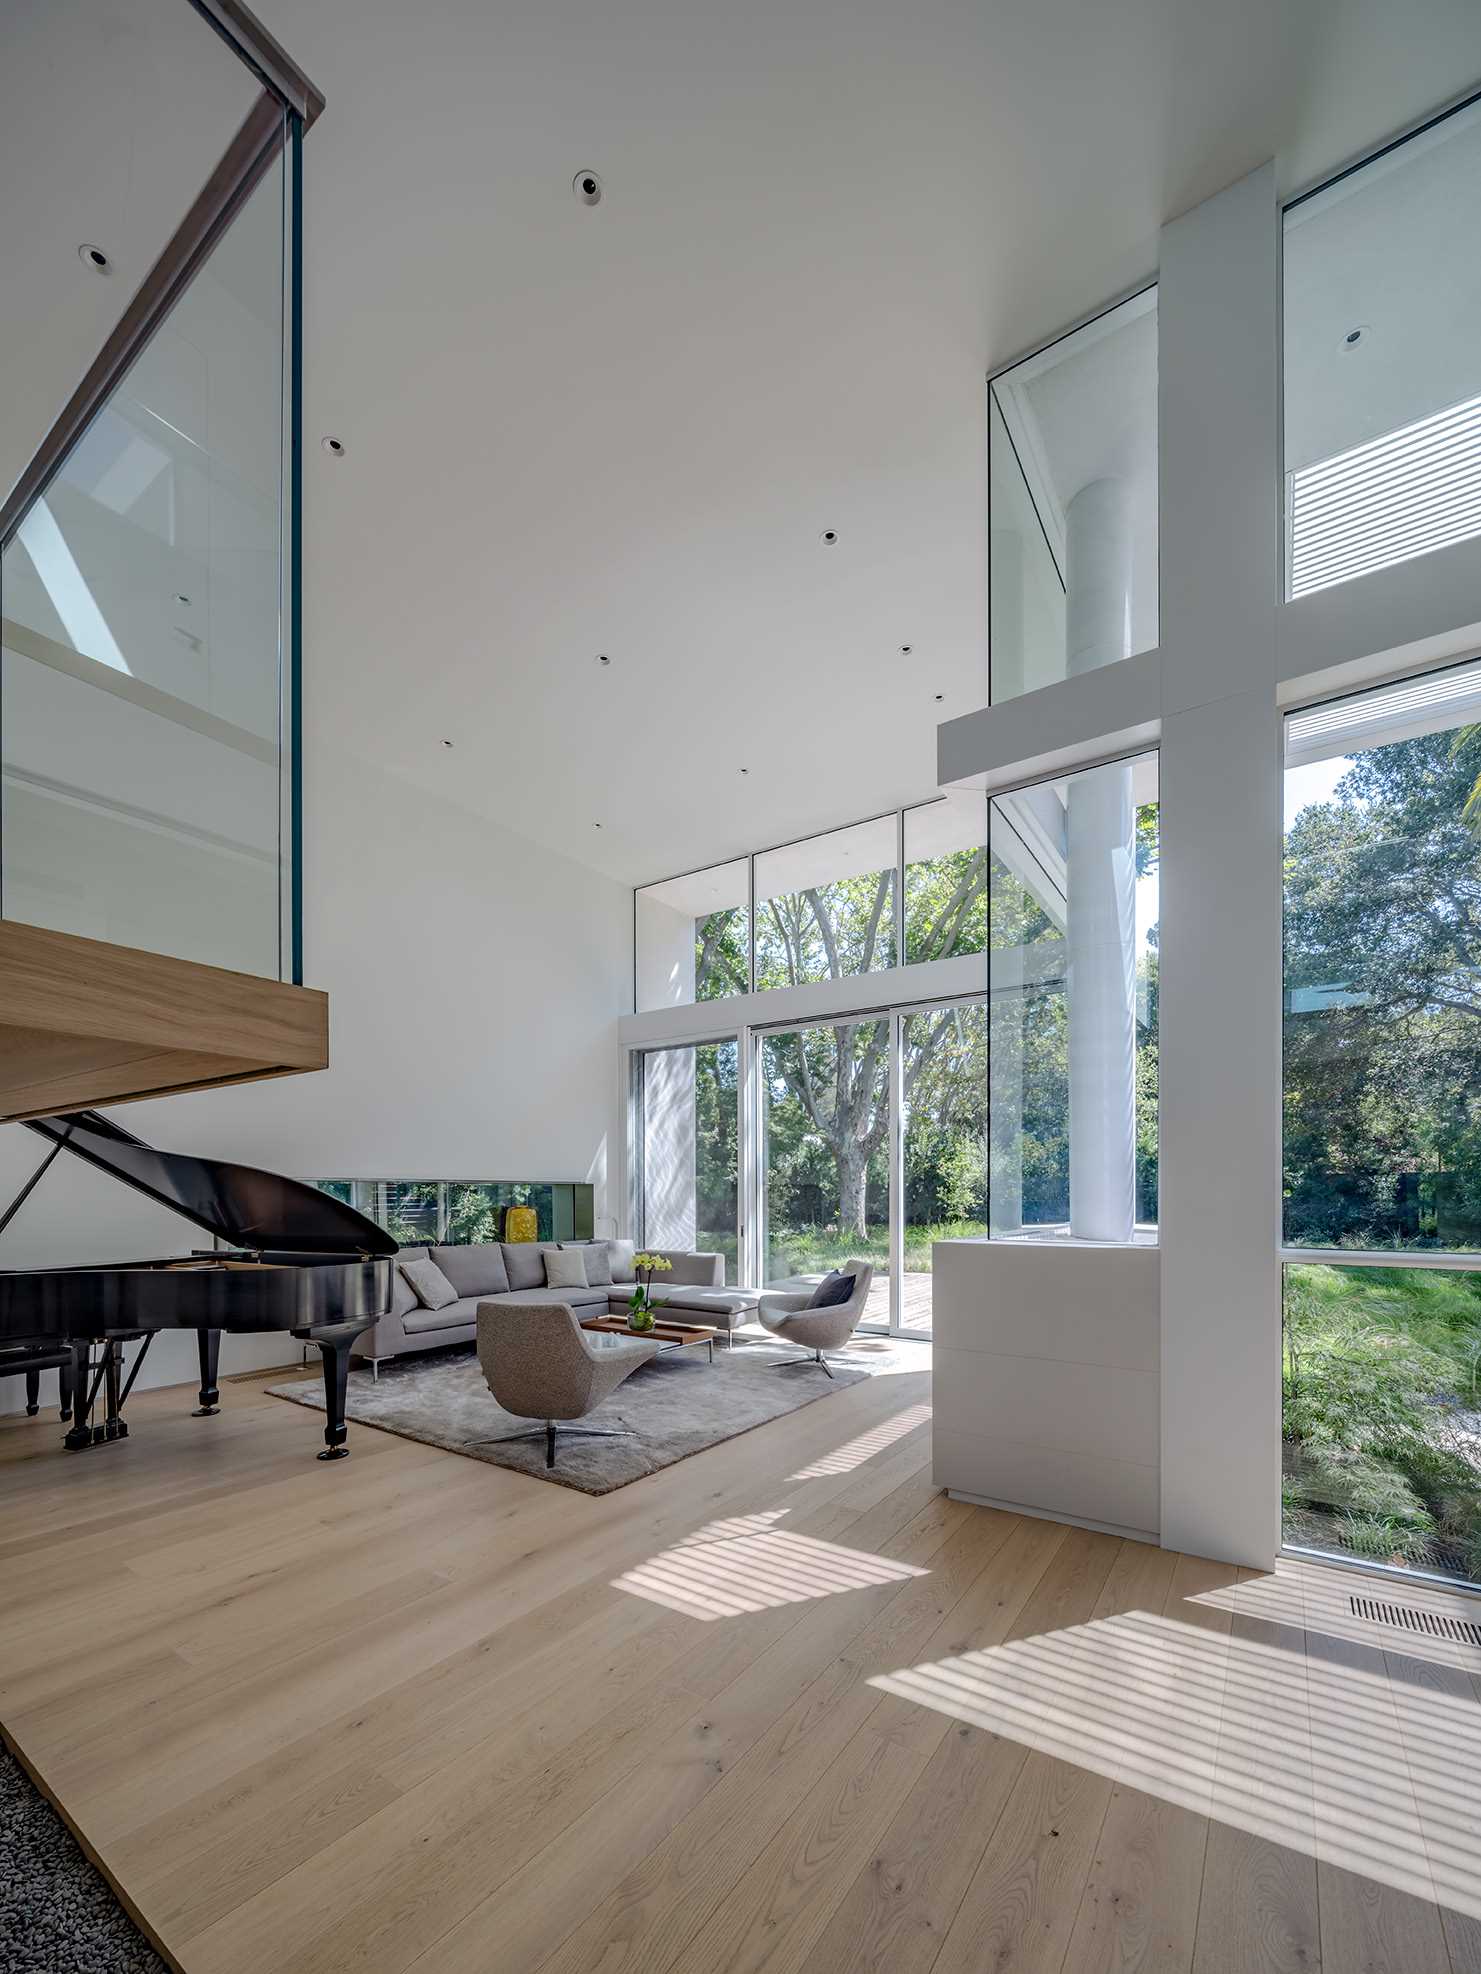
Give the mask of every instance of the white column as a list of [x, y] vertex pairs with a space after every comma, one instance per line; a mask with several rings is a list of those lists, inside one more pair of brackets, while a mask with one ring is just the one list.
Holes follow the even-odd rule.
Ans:
[[[1070, 1232], [1076, 1238], [1123, 1243], [1133, 1238], [1135, 1222], [1135, 820], [1130, 765], [1111, 764], [1070, 780], [1067, 819], [1067, 937], [1068, 957]], [[1132, 554], [1130, 506], [1123, 482], [1101, 478], [1082, 487], [1066, 507], [1066, 653], [1072, 676], [1128, 656]]]
[[1279, 538], [1279, 206], [1274, 168], [1267, 165], [1163, 229], [1159, 302], [1160, 467], [1163, 691], [1160, 979], [1163, 1545], [1268, 1568], [1278, 1547], [1280, 1482], [1281, 876], [1280, 720], [1275, 691], [1277, 552]]

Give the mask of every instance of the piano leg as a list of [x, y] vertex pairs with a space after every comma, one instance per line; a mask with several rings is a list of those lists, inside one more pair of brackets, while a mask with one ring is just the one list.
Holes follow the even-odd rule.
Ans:
[[215, 1415], [219, 1409], [219, 1358], [221, 1334], [219, 1330], [202, 1329], [198, 1333], [198, 1347], [200, 1376], [199, 1405], [193, 1416], [199, 1417]]
[[60, 1419], [64, 1422], [70, 1421], [72, 1409], [73, 1377], [71, 1365], [62, 1365], [58, 1369]]
[[105, 1418], [103, 1432], [104, 1440], [111, 1441], [128, 1437], [128, 1427], [120, 1415], [120, 1375], [122, 1363], [122, 1344], [114, 1339], [102, 1344], [105, 1355]]
[[28, 1369], [25, 1373], [25, 1387], [26, 1395], [25, 1412], [28, 1417], [36, 1415], [39, 1411], [40, 1373], [39, 1369]]
[[322, 1461], [347, 1457], [349, 1449], [344, 1443], [347, 1438], [345, 1414], [350, 1353], [354, 1339], [352, 1335], [337, 1339], [315, 1338], [322, 1355], [326, 1407], [325, 1448], [316, 1456]]
[[93, 1437], [89, 1422], [89, 1391], [91, 1367], [91, 1347], [88, 1341], [73, 1341], [72, 1346], [72, 1391], [71, 1426], [64, 1438], [64, 1445], [70, 1450], [81, 1450], [92, 1445]]

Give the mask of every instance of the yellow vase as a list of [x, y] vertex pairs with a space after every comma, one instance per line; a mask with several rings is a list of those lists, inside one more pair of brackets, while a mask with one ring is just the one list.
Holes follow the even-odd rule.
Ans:
[[538, 1215], [536, 1209], [528, 1205], [513, 1205], [506, 1209], [504, 1223], [503, 1240], [509, 1243], [535, 1242], [538, 1238]]

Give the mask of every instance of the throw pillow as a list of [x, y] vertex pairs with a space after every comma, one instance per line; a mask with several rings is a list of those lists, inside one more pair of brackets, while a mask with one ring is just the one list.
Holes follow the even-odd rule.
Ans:
[[813, 1292], [806, 1307], [810, 1309], [819, 1309], [837, 1306], [847, 1303], [853, 1295], [856, 1279], [854, 1275], [843, 1275], [836, 1271], [831, 1271]]
[[544, 1260], [547, 1285], [553, 1288], [587, 1287], [588, 1283], [582, 1252], [577, 1249], [547, 1248], [544, 1254]]
[[582, 1257], [588, 1286], [610, 1286], [613, 1280], [611, 1260], [607, 1244], [602, 1241], [579, 1246]]
[[428, 1257], [421, 1260], [400, 1261], [398, 1265], [401, 1273], [412, 1288], [420, 1304], [430, 1310], [440, 1309], [458, 1300], [457, 1292], [439, 1267]]
[[634, 1263], [636, 1250], [632, 1241], [609, 1241], [607, 1245], [610, 1261], [612, 1282], [622, 1284], [632, 1283], [636, 1280]]
[[543, 1251], [533, 1243], [503, 1243], [502, 1250], [510, 1289], [514, 1291], [536, 1289], [545, 1286]]

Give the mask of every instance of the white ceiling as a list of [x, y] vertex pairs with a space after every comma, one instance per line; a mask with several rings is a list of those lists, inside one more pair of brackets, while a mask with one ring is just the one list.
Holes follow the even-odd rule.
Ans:
[[[984, 374], [1154, 272], [1158, 225], [1274, 154], [1295, 190], [1481, 77], [1481, 8], [1465, 0], [947, 0], [589, 0], [258, 0], [269, 24], [329, 96], [306, 148], [306, 689], [311, 720], [368, 759], [623, 879], [645, 882], [932, 794], [936, 722], [983, 702]], [[570, 179], [589, 167], [606, 181], [598, 209], [576, 203]], [[313, 441], [330, 431], [348, 447], [334, 462]]]

